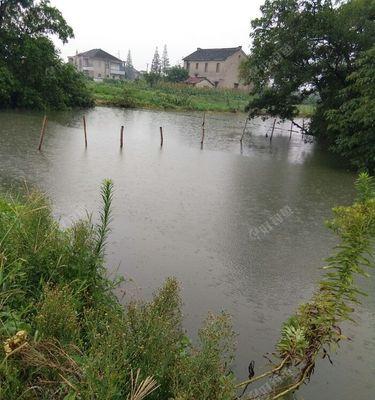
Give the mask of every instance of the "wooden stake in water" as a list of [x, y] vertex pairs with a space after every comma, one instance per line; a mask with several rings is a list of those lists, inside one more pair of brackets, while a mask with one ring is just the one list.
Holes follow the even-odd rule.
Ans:
[[160, 145], [162, 148], [163, 144], [163, 129], [164, 128], [160, 127]]
[[44, 138], [45, 132], [47, 125], [48, 120], [47, 116], [44, 116], [44, 117], [41, 130], [40, 136], [40, 140], [38, 148], [39, 151], [41, 151], [42, 146]]
[[270, 138], [270, 142], [271, 142], [273, 137], [276, 121], [276, 117], [274, 120], [272, 129]]
[[202, 133], [201, 142], [201, 146], [203, 146], [205, 135], [205, 111], [203, 115], [202, 128]]
[[241, 145], [242, 144], [243, 138], [246, 131], [247, 125], [249, 119], [247, 117], [245, 124], [242, 135], [240, 141]]
[[293, 122], [291, 122], [290, 133], [289, 140], [291, 140], [293, 126]]
[[83, 122], [84, 132], [85, 144], [86, 149], [87, 147], [87, 132], [86, 123], [86, 119], [84, 115], [83, 117]]
[[124, 126], [121, 126], [120, 137], [120, 148], [123, 148], [123, 140], [124, 130]]

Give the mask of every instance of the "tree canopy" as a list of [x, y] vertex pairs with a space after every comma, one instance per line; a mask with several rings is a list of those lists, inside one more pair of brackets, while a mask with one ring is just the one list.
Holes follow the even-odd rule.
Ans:
[[371, 171], [375, 170], [375, 96], [375, 46], [363, 53], [358, 60], [356, 64], [356, 70], [347, 78], [348, 86], [340, 92], [340, 96], [342, 103], [338, 109], [331, 110], [327, 113], [329, 133], [334, 136], [335, 143], [334, 150], [353, 159], [353, 163], [359, 168], [364, 168]]
[[165, 79], [166, 81], [176, 83], [185, 81], [188, 77], [189, 76], [188, 71], [184, 68], [178, 65], [176, 65], [166, 70], [166, 74]]
[[160, 74], [162, 69], [162, 65], [158, 49], [158, 47], [156, 47], [154, 55], [152, 60], [151, 67], [151, 73]]
[[[327, 112], [341, 108], [344, 99], [340, 93], [351, 84], [347, 78], [359, 68], [357, 61], [361, 54], [371, 48], [375, 42], [375, 0], [351, 0], [347, 1], [319, 0], [267, 0], [261, 8], [262, 16], [252, 21], [252, 47], [250, 57], [242, 67], [242, 75], [252, 86], [253, 97], [249, 105], [249, 112], [251, 117], [265, 111], [270, 115], [293, 120], [298, 114], [297, 105], [313, 95], [318, 95], [318, 103], [310, 125], [310, 133], [327, 141], [331, 147], [353, 160], [357, 165], [356, 154], [349, 151], [342, 153], [338, 142], [337, 131], [332, 131]], [[353, 132], [342, 132], [343, 135], [351, 136]]]
[[50, 108], [60, 108], [91, 105], [92, 101], [83, 76], [76, 71], [73, 66], [63, 63], [49, 35], [55, 35], [64, 43], [74, 35], [72, 29], [67, 23], [58, 9], [51, 6], [48, 0], [37, 1], [31, 0], [0, 0], [0, 107]]
[[168, 55], [167, 46], [168, 45], [164, 45], [164, 46], [161, 63], [162, 69], [163, 74], [165, 75], [170, 67], [170, 63]]

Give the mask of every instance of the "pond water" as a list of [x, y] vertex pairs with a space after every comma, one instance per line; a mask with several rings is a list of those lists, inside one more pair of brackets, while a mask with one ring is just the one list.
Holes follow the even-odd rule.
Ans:
[[[98, 212], [99, 188], [104, 177], [113, 179], [115, 186], [112, 230], [107, 251], [108, 268], [132, 280], [128, 294], [147, 297], [169, 276], [176, 276], [182, 285], [186, 329], [194, 336], [197, 328], [209, 311], [225, 310], [232, 314], [238, 345], [235, 370], [239, 378], [245, 378], [249, 360], [256, 360], [256, 373], [266, 364], [262, 354], [272, 351], [278, 338], [282, 322], [304, 301], [309, 299], [322, 272], [319, 268], [335, 244], [335, 237], [325, 228], [324, 223], [334, 205], [351, 203], [354, 195], [353, 184], [355, 177], [336, 160], [313, 143], [305, 142], [300, 135], [277, 130], [271, 144], [265, 136], [267, 122], [256, 121], [256, 125], [250, 125], [241, 150], [239, 142], [244, 123], [244, 115], [226, 114], [207, 114], [205, 144], [200, 148], [202, 115], [197, 113], [178, 113], [98, 108], [87, 111], [88, 149], [84, 147], [82, 124], [83, 111], [50, 113], [43, 151], [37, 152], [42, 116], [36, 113], [0, 112], [0, 185], [3, 189], [19, 184], [24, 180], [46, 192], [53, 201], [55, 214], [64, 225], [85, 215], [86, 211]], [[370, 293], [356, 314], [358, 325], [347, 326], [345, 331], [354, 341], [342, 343], [337, 354], [333, 355], [334, 367], [325, 360], [320, 362], [310, 383], [299, 392], [302, 399], [321, 400], [370, 400], [375, 398], [375, 279], [360, 283]], [[122, 152], [119, 147], [120, 125], [125, 125], [125, 143]], [[164, 147], [160, 148], [159, 125], [164, 127]], [[282, 218], [274, 219], [280, 211]]]

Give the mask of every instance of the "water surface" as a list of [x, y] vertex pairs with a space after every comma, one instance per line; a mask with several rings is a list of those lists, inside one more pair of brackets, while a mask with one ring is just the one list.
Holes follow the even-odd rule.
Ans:
[[[331, 216], [331, 206], [352, 203], [354, 175], [316, 145], [302, 140], [300, 135], [277, 130], [271, 144], [265, 136], [269, 122], [250, 125], [241, 150], [239, 142], [244, 124], [244, 115], [207, 114], [204, 148], [200, 148], [202, 115], [197, 113], [177, 113], [96, 108], [86, 112], [88, 128], [88, 149], [84, 148], [81, 111], [50, 113], [43, 151], [37, 151], [42, 114], [20, 112], [0, 112], [0, 185], [4, 188], [26, 181], [46, 192], [53, 201], [55, 214], [64, 225], [85, 215], [86, 210], [97, 212], [99, 204], [99, 185], [104, 178], [112, 178], [115, 184], [112, 232], [107, 252], [108, 268], [132, 280], [128, 294], [148, 297], [169, 276], [174, 275], [181, 281], [184, 305], [185, 326], [192, 335], [208, 312], [226, 310], [233, 315], [239, 350], [236, 359], [235, 370], [239, 377], [245, 377], [248, 361], [256, 360], [256, 371], [260, 372], [264, 363], [263, 354], [271, 351], [279, 336], [280, 326], [300, 303], [309, 299], [321, 274], [318, 268], [336, 243], [335, 238], [324, 226], [324, 221]], [[369, 400], [375, 398], [375, 318], [374, 279], [361, 284], [370, 294], [356, 315], [358, 326], [347, 326], [346, 331], [354, 340], [342, 344], [338, 354], [333, 356], [334, 366], [325, 361], [320, 362], [310, 384], [300, 391], [303, 399], [320, 400]], [[255, 239], [254, 231], [268, 222], [272, 228]], [[125, 125], [125, 145], [121, 152], [119, 146], [120, 125]], [[292, 211], [276, 224], [274, 218], [281, 209]], [[159, 126], [164, 128], [164, 147], [160, 148]]]

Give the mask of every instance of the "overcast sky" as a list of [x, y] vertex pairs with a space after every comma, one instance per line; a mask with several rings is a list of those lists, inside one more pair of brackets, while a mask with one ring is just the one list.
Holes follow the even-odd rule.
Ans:
[[134, 66], [138, 69], [146, 69], [146, 65], [151, 61], [157, 45], [161, 54], [164, 44], [167, 45], [170, 61], [172, 65], [180, 62], [183, 57], [195, 51], [197, 47], [207, 48], [243, 46], [244, 51], [248, 53], [249, 45], [250, 20], [259, 15], [259, 7], [265, 0], [234, 0], [227, 2], [219, 0], [192, 0], [184, 2], [177, 0], [144, 1], [108, 0], [51, 0], [52, 4], [60, 10], [74, 31], [75, 37], [63, 46], [61, 42], [55, 41], [64, 59], [69, 55], [95, 48], [100, 48], [124, 60], [130, 48]]

